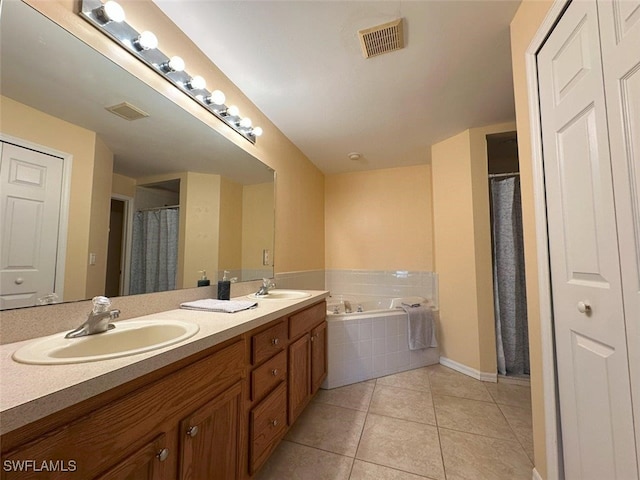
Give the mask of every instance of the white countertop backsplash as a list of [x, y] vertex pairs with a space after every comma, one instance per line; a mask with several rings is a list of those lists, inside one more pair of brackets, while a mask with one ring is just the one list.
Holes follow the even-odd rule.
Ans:
[[[29, 365], [16, 362], [10, 357], [16, 350], [34, 339], [0, 345], [0, 365], [2, 386], [0, 396], [0, 435], [8, 432], [163, 367], [272, 321], [325, 299], [330, 293], [326, 291], [308, 291], [312, 296], [296, 300], [258, 300], [258, 308], [229, 314], [176, 309], [135, 317], [136, 320], [177, 320], [199, 324], [200, 330], [196, 335], [175, 345], [135, 355], [94, 362], [59, 365]], [[72, 328], [82, 322], [78, 320]]]

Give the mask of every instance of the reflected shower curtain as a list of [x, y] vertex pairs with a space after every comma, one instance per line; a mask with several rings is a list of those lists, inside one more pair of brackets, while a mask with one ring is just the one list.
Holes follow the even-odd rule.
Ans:
[[176, 270], [177, 264], [179, 211], [176, 207], [163, 209], [136, 212], [133, 219], [130, 294], [158, 292], [175, 289]]
[[529, 374], [529, 350], [525, 279], [520, 181], [518, 176], [490, 178], [492, 221], [494, 294], [494, 302], [496, 326], [496, 336], [498, 359], [498, 373], [515, 375]]

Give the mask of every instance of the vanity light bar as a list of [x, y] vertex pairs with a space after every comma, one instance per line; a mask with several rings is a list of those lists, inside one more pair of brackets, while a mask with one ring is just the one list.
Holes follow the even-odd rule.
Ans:
[[242, 118], [236, 106], [225, 106], [225, 95], [219, 89], [212, 92], [206, 89], [206, 82], [203, 77], [196, 75], [192, 76], [186, 72], [184, 62], [181, 58], [176, 56], [169, 58], [157, 48], [157, 39], [153, 33], [148, 31], [138, 32], [126, 22], [124, 10], [114, 0], [109, 0], [103, 4], [100, 0], [82, 0], [81, 16], [95, 27], [120, 44], [132, 54], [206, 109], [252, 143], [256, 143], [256, 138], [261, 135], [263, 131], [260, 127], [254, 126], [248, 117]]

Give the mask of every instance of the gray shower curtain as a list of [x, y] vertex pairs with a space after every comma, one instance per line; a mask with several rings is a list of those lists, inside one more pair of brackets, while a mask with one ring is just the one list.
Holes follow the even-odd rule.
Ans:
[[178, 208], [167, 208], [163, 209], [136, 212], [133, 219], [130, 294], [158, 292], [175, 289], [176, 270], [177, 266], [178, 238], [179, 212]]
[[492, 222], [494, 293], [494, 302], [496, 322], [496, 335], [499, 373], [505, 375], [514, 375], [529, 374], [529, 350], [523, 242], [522, 233], [522, 218], [519, 176], [490, 178]]

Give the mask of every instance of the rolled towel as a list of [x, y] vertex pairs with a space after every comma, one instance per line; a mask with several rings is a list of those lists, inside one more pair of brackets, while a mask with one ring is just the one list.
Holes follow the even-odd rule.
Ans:
[[257, 301], [239, 300], [229, 300], [207, 299], [203, 299], [190, 302], [185, 302], [180, 304], [180, 308], [192, 310], [229, 313], [233, 313], [257, 307]]
[[410, 350], [415, 350], [433, 347], [437, 346], [435, 335], [433, 310], [429, 307], [422, 305], [415, 306], [402, 304], [402, 308], [408, 315], [408, 341]]

